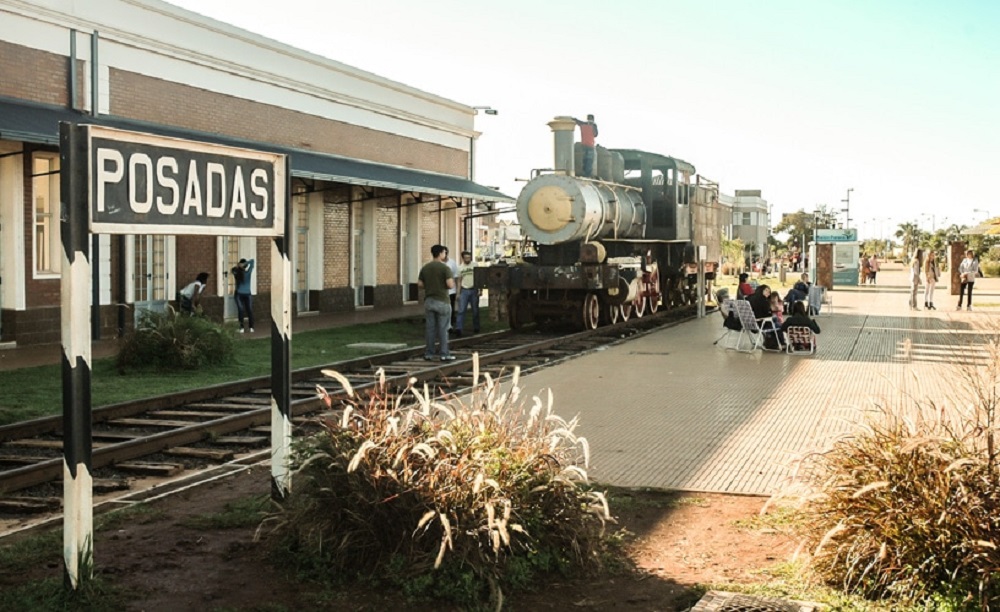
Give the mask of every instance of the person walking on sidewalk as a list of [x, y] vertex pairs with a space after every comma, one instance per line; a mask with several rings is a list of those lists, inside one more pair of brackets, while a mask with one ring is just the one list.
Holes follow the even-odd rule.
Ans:
[[234, 297], [237, 308], [240, 334], [245, 332], [244, 321], [246, 317], [250, 334], [254, 332], [254, 318], [251, 288], [251, 278], [255, 265], [255, 260], [240, 259], [237, 266], [233, 267], [231, 271], [235, 282]]
[[929, 250], [924, 266], [924, 274], [926, 285], [924, 296], [925, 300], [924, 307], [930, 310], [936, 310], [933, 301], [934, 292], [936, 284], [940, 278], [940, 273], [934, 250]]
[[961, 283], [957, 310], [962, 310], [963, 301], [966, 291], [968, 292], [967, 306], [967, 310], [972, 311], [972, 297], [975, 280], [979, 274], [979, 263], [972, 250], [966, 250], [966, 256], [960, 264], [958, 269]]
[[869, 284], [874, 285], [876, 284], [876, 279], [877, 275], [880, 270], [880, 263], [878, 259], [877, 254], [873, 254], [869, 261], [870, 272], [869, 273]]
[[461, 252], [462, 262], [459, 266], [459, 299], [458, 312], [456, 317], [455, 336], [462, 336], [464, 329], [464, 321], [467, 308], [471, 305], [473, 318], [473, 333], [480, 333], [480, 314], [479, 303], [480, 295], [479, 290], [474, 285], [474, 275], [475, 265], [472, 260], [472, 254], [468, 251]]
[[455, 286], [454, 276], [449, 267], [444, 261], [448, 251], [443, 245], [432, 245], [431, 250], [432, 260], [422, 267], [418, 276], [418, 286], [425, 291], [425, 348], [424, 359], [429, 361], [434, 360], [437, 353], [441, 361], [454, 361], [455, 357], [450, 354], [448, 343], [448, 329], [451, 317], [451, 307], [449, 301], [449, 290]]
[[909, 305], [911, 310], [920, 310], [917, 306], [917, 296], [920, 285], [920, 277], [923, 260], [923, 250], [918, 248], [915, 252], [909, 266], [910, 280], [910, 298]]

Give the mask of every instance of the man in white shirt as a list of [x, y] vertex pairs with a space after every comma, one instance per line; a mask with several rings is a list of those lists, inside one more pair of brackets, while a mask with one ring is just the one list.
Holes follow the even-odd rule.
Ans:
[[474, 285], [474, 273], [475, 265], [472, 260], [472, 254], [468, 251], [462, 251], [462, 263], [459, 267], [459, 287], [458, 312], [456, 317], [455, 334], [461, 336], [464, 330], [464, 320], [467, 307], [471, 304], [473, 319], [473, 333], [480, 333], [479, 291]]
[[459, 272], [457, 264], [455, 260], [451, 258], [449, 250], [445, 247], [443, 262], [448, 266], [451, 271], [454, 284], [449, 289], [449, 298], [451, 306], [451, 323], [449, 327], [449, 332], [453, 331], [456, 317], [456, 300], [457, 288], [459, 281]]

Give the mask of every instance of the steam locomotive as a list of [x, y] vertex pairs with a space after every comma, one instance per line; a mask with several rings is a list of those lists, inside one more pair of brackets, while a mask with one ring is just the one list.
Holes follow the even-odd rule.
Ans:
[[637, 150], [596, 148], [594, 178], [578, 176], [583, 156], [582, 146], [574, 141], [576, 122], [572, 117], [560, 116], [548, 123], [554, 135], [554, 169], [536, 170], [517, 198], [516, 210], [523, 236], [534, 242], [535, 255], [513, 265], [496, 265], [476, 270], [476, 286], [504, 294], [510, 324], [514, 329], [532, 321], [570, 321], [586, 329], [693, 301], [695, 296], [689, 279], [696, 270], [696, 246], [703, 246], [707, 272], [712, 275], [719, 260], [723, 210], [718, 204], [718, 185], [695, 174], [695, 166], [678, 158]]

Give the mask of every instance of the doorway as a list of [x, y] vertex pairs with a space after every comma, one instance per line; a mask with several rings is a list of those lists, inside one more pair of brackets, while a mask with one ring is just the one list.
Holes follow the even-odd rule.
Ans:
[[137, 323], [144, 311], [164, 312], [168, 303], [167, 288], [168, 272], [167, 268], [168, 254], [172, 237], [160, 235], [133, 235], [128, 246], [132, 252], [130, 259], [132, 264], [131, 287], [131, 300], [134, 305], [135, 321]]

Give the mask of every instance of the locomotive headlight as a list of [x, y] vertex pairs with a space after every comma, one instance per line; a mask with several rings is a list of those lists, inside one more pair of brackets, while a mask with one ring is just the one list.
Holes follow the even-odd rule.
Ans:
[[562, 187], [554, 185], [539, 187], [531, 196], [527, 205], [527, 215], [533, 225], [542, 231], [553, 232], [560, 230], [572, 221], [572, 199]]

